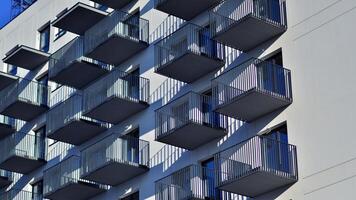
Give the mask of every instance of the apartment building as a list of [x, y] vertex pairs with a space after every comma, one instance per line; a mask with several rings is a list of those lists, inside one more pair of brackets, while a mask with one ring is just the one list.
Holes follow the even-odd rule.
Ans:
[[355, 158], [353, 124], [356, 118], [353, 103], [356, 99], [353, 48], [356, 44], [354, 22], [356, 18], [356, 2], [352, 0], [189, 0], [38, 0], [0, 30], [0, 175], [0, 200], [86, 200], [188, 200], [325, 200], [330, 199], [349, 200], [354, 198], [356, 163]]

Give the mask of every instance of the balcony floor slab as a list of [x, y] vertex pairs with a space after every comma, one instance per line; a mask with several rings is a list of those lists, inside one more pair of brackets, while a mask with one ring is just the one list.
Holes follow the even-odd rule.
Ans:
[[114, 96], [115, 97], [108, 98], [106, 101], [87, 112], [83, 115], [85, 116], [102, 121], [114, 124], [116, 124], [137, 113], [143, 110], [148, 107], [148, 104], [144, 102], [133, 101], [133, 100], [121, 98]]
[[184, 148], [185, 149], [192, 150], [205, 144], [213, 140], [224, 136], [227, 134], [226, 130], [225, 130], [221, 128], [213, 128], [203, 125], [191, 122], [181, 127], [172, 130], [168, 133], [158, 138], [157, 137], [157, 141], [172, 145], [178, 147]]
[[286, 31], [286, 26], [279, 26], [271, 22], [256, 17], [250, 14], [232, 24], [223, 31], [222, 31], [215, 36], [214, 39], [222, 43], [240, 50], [245, 52], [250, 50], [262, 43], [279, 35]]
[[117, 65], [123, 62], [144, 49], [149, 46], [148, 45], [148, 44], [144, 42], [133, 39], [115, 34], [114, 34], [86, 55], [86, 56], [96, 60], [102, 61], [102, 62], [114, 65]]
[[156, 72], [162, 75], [178, 80], [188, 83], [190, 83], [211, 72], [220, 68], [224, 65], [224, 61], [217, 59], [210, 58], [206, 56], [202, 55], [198, 55], [194, 53], [189, 52], [157, 68]]
[[81, 119], [82, 120], [73, 120], [65, 125], [65, 126], [59, 129], [48, 135], [46, 136], [49, 138], [71, 144], [76, 145], [80, 145], [85, 142], [105, 131], [107, 128], [98, 123], [93, 122]]
[[115, 0], [93, 0], [93, 2], [95, 2], [99, 4], [107, 6], [114, 9], [120, 9], [127, 5], [128, 4], [134, 0], [119, 0], [121, 1]]
[[63, 186], [59, 189], [55, 191], [45, 195], [46, 200], [47, 199], [56, 200], [84, 200], [89, 199], [97, 195], [106, 191], [105, 189], [99, 188], [99, 186], [92, 184], [79, 181], [76, 183], [72, 182]]
[[102, 76], [108, 72], [109, 71], [95, 64], [80, 60], [79, 61], [75, 61], [73, 62], [67, 67], [54, 76], [49, 78], [54, 82], [72, 87], [78, 89], [82, 89], [86, 86]]
[[8, 158], [8, 159], [1, 163], [0, 164], [0, 168], [8, 171], [15, 172], [22, 174], [28, 174], [42, 166], [46, 163], [46, 161], [42, 159], [35, 159], [24, 156], [19, 156], [15, 155]]
[[291, 101], [281, 98], [276, 97], [266, 93], [252, 89], [238, 96], [233, 98], [227, 102], [221, 105], [219, 105], [215, 111], [219, 113], [223, 114], [227, 116], [242, 120], [243, 121], [250, 122], [260, 117], [277, 110], [287, 106], [292, 103]]
[[83, 35], [85, 32], [87, 30], [104, 18], [108, 15], [108, 13], [100, 10], [98, 9], [82, 3], [78, 3], [72, 7], [59, 17], [52, 23], [53, 26], [67, 31], [81, 35]]
[[19, 100], [16, 101], [7, 107], [2, 111], [1, 110], [1, 114], [14, 118], [19, 119], [26, 121], [30, 121], [35, 118], [44, 113], [48, 110], [48, 107], [46, 106], [40, 105], [36, 105], [30, 102]]
[[36, 68], [40, 65], [43, 64], [49, 60], [49, 58], [50, 54], [41, 51], [33, 48], [21, 45], [16, 47], [10, 51], [3, 60], [6, 63], [23, 68], [30, 70], [34, 70]]
[[108, 162], [103, 166], [90, 173], [83, 176], [82, 178], [88, 180], [103, 184], [111, 185], [113, 186], [118, 185], [124, 182], [142, 174], [148, 171], [148, 168], [144, 166], [141, 166], [137, 164], [123, 163], [113, 161], [109, 162]]

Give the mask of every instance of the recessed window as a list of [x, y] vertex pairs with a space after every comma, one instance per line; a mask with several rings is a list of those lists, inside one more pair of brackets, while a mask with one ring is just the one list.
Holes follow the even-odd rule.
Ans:
[[49, 24], [47, 25], [41, 29], [39, 30], [40, 38], [40, 50], [46, 52], [50, 51], [49, 50], [50, 40], [50, 26]]
[[9, 64], [7, 66], [7, 73], [11, 75], [16, 75], [17, 73], [17, 67], [13, 65]]
[[123, 200], [139, 200], [139, 192], [136, 192], [126, 197], [120, 199]]
[[55, 35], [55, 39], [53, 40], [56, 40], [60, 38], [61, 37], [66, 34], [67, 31], [59, 28], [54, 29], [56, 30]]
[[33, 200], [40, 199], [42, 198], [43, 194], [43, 180], [39, 180], [41, 181], [38, 181], [32, 184], [32, 198]]

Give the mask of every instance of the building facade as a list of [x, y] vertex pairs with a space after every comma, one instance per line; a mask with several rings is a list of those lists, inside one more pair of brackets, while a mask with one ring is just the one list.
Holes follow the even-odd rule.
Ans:
[[356, 45], [354, 23], [356, 2], [352, 0], [224, 0], [119, 0], [38, 0], [0, 30], [0, 165], [0, 200], [79, 200], [84, 199], [101, 200], [132, 199], [181, 200], [191, 199], [232, 200], [297, 200], [354, 199], [353, 187], [356, 183], [353, 123], [356, 118], [353, 103], [356, 97], [352, 47]]

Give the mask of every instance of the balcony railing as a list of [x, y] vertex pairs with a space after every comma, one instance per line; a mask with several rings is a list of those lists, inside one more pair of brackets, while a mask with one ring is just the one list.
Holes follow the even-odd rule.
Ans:
[[[7, 87], [0, 92], [1, 99], [0, 100], [0, 112], [5, 115], [24, 120], [30, 120], [47, 110], [49, 101], [50, 88], [46, 85], [33, 81], [21, 78], [20, 78], [14, 83]], [[26, 104], [25, 109], [20, 108], [22, 104]]]
[[0, 170], [0, 189], [4, 188], [10, 185], [14, 179], [13, 174], [13, 173], [8, 171], [2, 170]]
[[[204, 28], [191, 23], [186, 23], [185, 25], [155, 44], [155, 72], [159, 73], [166, 76], [171, 77], [184, 82], [191, 82], [212, 71], [215, 70], [224, 65], [225, 51], [225, 46], [212, 39], [208, 28]], [[189, 71], [189, 73], [185, 72]]]
[[[256, 136], [229, 148], [215, 155], [215, 159], [218, 167], [217, 185], [220, 189], [252, 197], [254, 197], [286, 185], [292, 184], [298, 180], [297, 159], [297, 153], [296, 146], [288, 144], [261, 136]], [[268, 178], [269, 184], [264, 184], [267, 180]]]
[[[149, 79], [123, 72], [118, 70], [114, 70], [109, 74], [96, 82], [84, 90], [83, 95], [83, 105], [84, 115], [102, 121], [113, 123], [117, 123], [145, 108], [148, 104], [149, 100]], [[107, 113], [108, 110], [116, 110], [120, 111], [114, 114], [111, 113]]]
[[[212, 97], [192, 92], [190, 92], [172, 101], [166, 105], [156, 110], [156, 140], [162, 140], [176, 146], [189, 149], [194, 148], [212, 140], [222, 136], [226, 134], [228, 123], [227, 117], [213, 111]], [[170, 135], [177, 135], [169, 141], [165, 141], [165, 137]], [[182, 134], [177, 133], [181, 128], [182, 130]], [[191, 129], [182, 129], [191, 126]], [[211, 131], [216, 128], [216, 133]], [[187, 141], [188, 138], [193, 141]], [[208, 129], [202, 127], [204, 127], [210, 128]], [[198, 125], [198, 127], [194, 126]]]
[[28, 191], [13, 189], [10, 190], [5, 192], [4, 192], [0, 194], [0, 199], [3, 200], [41, 200], [43, 199], [42, 195], [34, 193]]
[[[228, 0], [223, 2], [210, 11], [210, 27], [214, 38], [221, 42], [232, 46], [240, 50], [246, 51], [259, 44], [277, 35], [282, 33], [286, 30], [287, 26], [284, 1], [282, 0]], [[238, 29], [244, 29], [243, 31]]]
[[24, 122], [20, 120], [19, 120], [9, 117], [2, 115], [0, 115], [0, 139], [1, 139], [13, 133], [21, 128], [24, 124]]
[[[133, 55], [147, 46], [149, 39], [149, 21], [141, 18], [138, 16], [116, 10], [84, 33], [84, 51], [88, 57], [110, 64], [118, 65], [119, 64]], [[123, 47], [122, 45], [128, 45]]]
[[[250, 121], [255, 119], [258, 117], [290, 104], [292, 100], [291, 73], [290, 70], [286, 69], [281, 66], [265, 61], [254, 58], [251, 58], [227, 72], [224, 73], [215, 79], [213, 81], [213, 89], [214, 107], [218, 112], [246, 121]], [[256, 107], [251, 110], [242, 110], [247, 109], [246, 105], [252, 107], [257, 105], [260, 107]], [[228, 106], [235, 104], [234, 110], [228, 110]], [[261, 96], [255, 95], [248, 95], [256, 93], [261, 94]], [[235, 111], [239, 109], [239, 113]]]
[[[113, 68], [111, 65], [104, 64], [84, 56], [84, 37], [77, 37], [69, 42], [61, 48], [51, 55], [49, 63], [49, 78], [54, 81], [63, 84], [79, 89], [85, 86]], [[83, 74], [82, 76], [78, 76], [77, 73]]]
[[45, 163], [45, 153], [46, 149], [45, 142], [45, 138], [40, 136], [32, 135], [20, 132], [18, 132], [5, 138], [0, 141], [0, 167], [9, 171], [13, 171], [26, 174]]
[[[80, 158], [76, 156], [71, 156], [58, 164], [44, 171], [43, 179], [44, 181], [44, 196], [47, 198], [52, 199], [53, 196], [60, 197], [68, 199], [69, 195], [70, 196], [74, 197], [70, 199], [80, 199], [89, 198], [94, 196], [108, 189], [108, 186], [104, 185], [97, 184], [93, 182], [81, 179], [80, 178]], [[93, 190], [97, 190], [94, 193]]]
[[[116, 185], [142, 173], [149, 169], [149, 142], [128, 136], [122, 136], [112, 135], [95, 144], [88, 147], [81, 151], [81, 172], [83, 178], [105, 184]], [[113, 166], [110, 168], [106, 168], [106, 166]], [[96, 172], [102, 175], [95, 175]]]
[[66, 92], [71, 92], [71, 88], [66, 87], [61, 90], [62, 94], [57, 92], [57, 96], [71, 96], [59, 104], [51, 108], [47, 113], [47, 121], [46, 119], [47, 127], [47, 136], [50, 138], [61, 141], [73, 144], [78, 145], [84, 142], [93, 137], [97, 134], [106, 130], [110, 125], [106, 123], [101, 122], [82, 115], [82, 96], [79, 91], [71, 95], [67, 95]]

